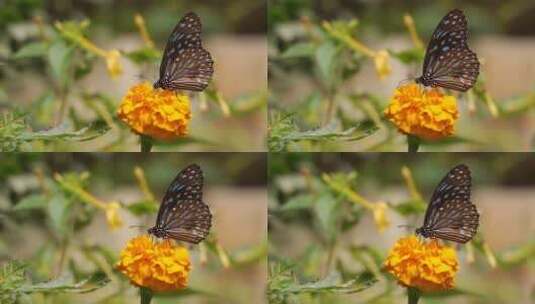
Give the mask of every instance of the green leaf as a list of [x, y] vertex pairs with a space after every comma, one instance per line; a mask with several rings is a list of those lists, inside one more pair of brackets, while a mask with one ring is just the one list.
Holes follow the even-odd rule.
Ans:
[[427, 206], [424, 202], [416, 200], [411, 200], [392, 206], [392, 207], [395, 211], [404, 216], [413, 215], [417, 215], [423, 213], [426, 209]]
[[63, 195], [59, 194], [53, 196], [49, 202], [48, 208], [48, 212], [50, 216], [52, 226], [61, 236], [65, 235], [67, 231], [68, 217], [71, 204]]
[[17, 203], [13, 208], [14, 211], [29, 210], [34, 209], [38, 209], [46, 207], [48, 202], [46, 196], [41, 194], [32, 194], [34, 195], [29, 195], [24, 198]]
[[125, 56], [129, 59], [135, 63], [139, 64], [148, 62], [149, 63], [157, 62], [161, 57], [161, 52], [153, 48], [150, 48], [146, 47], [131, 52], [125, 53]]
[[13, 59], [24, 59], [37, 57], [41, 57], [46, 55], [49, 46], [48, 43], [42, 42], [33, 42], [27, 44], [20, 49], [13, 55]]
[[53, 43], [49, 49], [48, 55], [48, 59], [53, 75], [64, 88], [69, 80], [68, 69], [70, 65], [73, 55], [74, 47], [71, 47], [61, 40], [58, 40]]
[[286, 203], [279, 208], [278, 211], [287, 211], [300, 210], [307, 209], [313, 207], [316, 200], [315, 196], [311, 194], [303, 194], [301, 195], [297, 195], [293, 197], [286, 201]]
[[419, 63], [423, 61], [425, 55], [422, 49], [414, 48], [413, 49], [409, 49], [404, 51], [398, 52], [394, 52], [396, 51], [389, 50], [389, 53], [395, 58], [396, 58], [404, 64]]
[[307, 42], [305, 43], [297, 43], [292, 45], [288, 48], [282, 53], [281, 58], [288, 59], [292, 58], [311, 57], [313, 56], [317, 48], [315, 44]]
[[127, 210], [131, 212], [133, 214], [137, 216], [147, 214], [154, 214], [158, 209], [158, 205], [154, 203], [156, 202], [150, 201], [142, 201], [127, 205], [126, 206]]
[[323, 192], [315, 202], [314, 206], [314, 210], [319, 222], [320, 226], [320, 231], [324, 232], [329, 239], [329, 240], [333, 240], [336, 236], [338, 230], [337, 224], [337, 220], [340, 208], [339, 209], [340, 201], [335, 198], [330, 192]]
[[330, 86], [337, 80], [334, 74], [335, 60], [338, 52], [336, 46], [332, 42], [328, 41], [320, 46], [317, 50], [315, 55], [315, 59], [318, 67], [321, 79]]

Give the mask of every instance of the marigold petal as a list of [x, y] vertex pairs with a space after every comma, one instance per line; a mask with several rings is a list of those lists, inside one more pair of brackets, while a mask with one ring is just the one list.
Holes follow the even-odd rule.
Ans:
[[130, 88], [120, 104], [117, 113], [118, 117], [130, 127], [135, 133], [145, 135], [159, 139], [168, 140], [186, 136], [188, 133], [188, 126], [191, 118], [191, 114], [189, 97], [185, 95], [181, 95], [171, 91], [158, 89], [154, 89], [147, 81]]
[[408, 237], [398, 240], [391, 250], [384, 264], [385, 269], [393, 275], [401, 285], [418, 288], [423, 291], [439, 291], [453, 288], [455, 275], [459, 268], [455, 251], [450, 247], [442, 245], [435, 241], [427, 243], [421, 241], [413, 235]]
[[444, 137], [451, 136], [454, 132], [454, 125], [459, 116], [457, 108], [456, 98], [453, 96], [445, 95], [437, 89], [425, 90], [419, 85], [413, 83], [397, 88], [394, 92], [389, 105], [384, 112], [385, 116], [397, 127], [400, 132], [417, 136], [426, 139], [439, 139]]
[[116, 266], [118, 270], [128, 277], [132, 284], [149, 288], [155, 291], [167, 291], [181, 289], [187, 287], [189, 274], [191, 267], [188, 250], [185, 247], [177, 246], [169, 241], [158, 243], [153, 242], [149, 236], [143, 235], [130, 240], [120, 255], [120, 260]]

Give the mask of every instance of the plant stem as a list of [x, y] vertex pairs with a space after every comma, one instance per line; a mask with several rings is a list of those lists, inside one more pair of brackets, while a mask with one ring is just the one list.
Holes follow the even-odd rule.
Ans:
[[420, 144], [420, 140], [418, 137], [411, 135], [407, 135], [408, 147], [408, 152], [417, 152], [419, 148]]
[[153, 145], [152, 138], [148, 137], [149, 136], [140, 135], [141, 152], [151, 152], [152, 146]]
[[140, 287], [140, 290], [141, 304], [150, 304], [153, 294], [151, 290], [147, 288], [143, 287]]
[[408, 290], [408, 304], [417, 304], [421, 294], [419, 290], [416, 288], [409, 287]]

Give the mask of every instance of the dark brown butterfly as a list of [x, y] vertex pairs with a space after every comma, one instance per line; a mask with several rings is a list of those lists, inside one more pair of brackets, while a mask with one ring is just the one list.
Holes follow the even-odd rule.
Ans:
[[416, 82], [425, 86], [440, 87], [464, 92], [473, 87], [478, 77], [480, 64], [475, 53], [468, 48], [467, 41], [468, 32], [467, 25], [467, 20], [462, 11], [458, 9], [454, 9], [447, 14], [440, 22], [434, 32], [427, 48], [424, 60], [422, 76], [417, 78]]
[[154, 84], [154, 88], [162, 88], [166, 90], [180, 90], [201, 91], [206, 88], [213, 74], [213, 61], [209, 52], [203, 48], [201, 41], [201, 34], [202, 26], [200, 18], [195, 13], [191, 12], [185, 15], [176, 26], [170, 36], [167, 43], [160, 66], [160, 72], [159, 79]]
[[160, 238], [169, 238], [196, 244], [205, 239], [208, 234], [211, 227], [212, 216], [208, 206], [202, 200], [203, 174], [201, 169], [198, 165], [194, 164], [182, 170], [175, 178], [167, 190], [159, 209], [156, 221], [156, 225], [148, 230], [148, 233]]
[[426, 212], [423, 226], [417, 229], [416, 232], [424, 237], [437, 238], [461, 243], [465, 243], [472, 239], [476, 233], [479, 223], [479, 214], [474, 204], [470, 202], [471, 186], [471, 177], [469, 168], [466, 165], [462, 164], [453, 168], [442, 180], [436, 188], [434, 192]]

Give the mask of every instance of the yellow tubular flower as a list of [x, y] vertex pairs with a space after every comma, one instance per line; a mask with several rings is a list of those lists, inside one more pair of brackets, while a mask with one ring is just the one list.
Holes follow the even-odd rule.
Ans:
[[129, 126], [135, 133], [149, 136], [154, 138], [166, 140], [182, 137], [188, 134], [188, 127], [191, 116], [189, 96], [181, 95], [171, 91], [158, 89], [154, 90], [148, 82], [144, 82], [130, 88], [119, 107], [117, 114], [119, 118]]
[[112, 230], [122, 227], [123, 222], [119, 215], [118, 211], [119, 211], [121, 207], [119, 203], [117, 202], [110, 202], [110, 203], [104, 205], [105, 214], [107, 219], [108, 224]]
[[399, 131], [405, 134], [411, 134], [426, 139], [435, 140], [454, 134], [454, 125], [459, 115], [455, 97], [441, 93], [438, 89], [432, 89], [428, 92], [418, 85], [413, 83], [400, 87], [396, 89], [388, 107], [384, 111], [385, 115], [391, 122], [395, 124]]
[[428, 243], [421, 241], [416, 236], [412, 235], [398, 240], [390, 252], [384, 264], [384, 268], [396, 278], [399, 284], [408, 287], [413, 287], [425, 292], [436, 291], [442, 291], [453, 288], [455, 276], [459, 268], [456, 253], [453, 248], [440, 244], [435, 239]]
[[120, 63], [121, 53], [117, 50], [112, 50], [107, 52], [106, 53], [104, 57], [105, 57], [107, 68], [111, 78], [115, 79], [122, 74], [122, 66]]
[[386, 213], [388, 209], [388, 205], [384, 202], [378, 202], [374, 204], [372, 208], [374, 220], [378, 229], [380, 233], [384, 232], [390, 225], [390, 222]]
[[389, 53], [385, 50], [381, 50], [376, 52], [373, 58], [374, 58], [375, 67], [379, 77], [382, 81], [384, 79], [391, 74], [391, 67], [389, 61]]
[[127, 245], [122, 251], [120, 255], [120, 261], [115, 267], [130, 279], [131, 283], [137, 286], [149, 288], [154, 291], [171, 291], [186, 288], [188, 283], [188, 278], [191, 267], [189, 255], [189, 251], [184, 247], [175, 245], [169, 240], [159, 243], [154, 243], [148, 235], [143, 235], [130, 240]]

